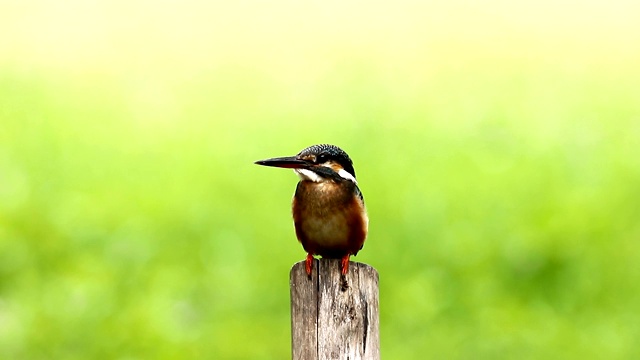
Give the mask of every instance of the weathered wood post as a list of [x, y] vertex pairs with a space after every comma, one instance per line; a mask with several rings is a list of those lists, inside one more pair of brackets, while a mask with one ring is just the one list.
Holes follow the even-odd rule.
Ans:
[[379, 360], [379, 304], [378, 273], [372, 266], [351, 261], [348, 274], [343, 277], [340, 272], [340, 259], [321, 259], [314, 262], [311, 278], [306, 274], [304, 261], [294, 264], [290, 273], [292, 334], [292, 360], [323, 360], [346, 359]]

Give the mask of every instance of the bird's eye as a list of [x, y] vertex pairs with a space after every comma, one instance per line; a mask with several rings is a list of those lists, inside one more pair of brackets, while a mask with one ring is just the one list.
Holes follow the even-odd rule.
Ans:
[[327, 158], [327, 155], [325, 154], [319, 154], [316, 158], [316, 162], [320, 164], [326, 162]]

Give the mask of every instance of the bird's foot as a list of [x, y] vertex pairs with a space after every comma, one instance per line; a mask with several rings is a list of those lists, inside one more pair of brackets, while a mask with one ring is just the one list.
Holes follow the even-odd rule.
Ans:
[[305, 269], [308, 276], [310, 277], [312, 272], [312, 269], [314, 258], [312, 255], [313, 254], [307, 254], [307, 256], [305, 262]]
[[349, 263], [349, 259], [351, 254], [347, 254], [341, 258], [341, 273], [342, 275], [346, 275], [348, 273]]

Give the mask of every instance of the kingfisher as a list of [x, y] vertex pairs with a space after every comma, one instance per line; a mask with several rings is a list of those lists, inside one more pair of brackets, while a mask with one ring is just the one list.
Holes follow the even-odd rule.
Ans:
[[351, 255], [356, 255], [362, 248], [368, 232], [368, 219], [362, 194], [358, 186], [352, 161], [346, 152], [336, 146], [327, 144], [320, 144], [307, 147], [295, 156], [271, 158], [254, 162], [259, 165], [293, 169], [299, 179], [292, 202], [292, 214], [297, 238], [307, 253], [305, 264], [306, 273], [311, 276], [314, 255], [326, 258], [341, 258], [341, 275], [348, 274], [349, 259]]

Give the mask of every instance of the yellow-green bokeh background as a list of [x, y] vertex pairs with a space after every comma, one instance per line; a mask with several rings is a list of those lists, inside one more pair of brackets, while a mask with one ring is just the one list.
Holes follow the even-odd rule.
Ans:
[[288, 270], [305, 256], [294, 236], [288, 208], [296, 180], [292, 172], [255, 166], [253, 160], [293, 154], [310, 144], [327, 142], [339, 145], [352, 155], [371, 218], [369, 240], [355, 260], [376, 266], [380, 274], [382, 356], [389, 359], [640, 359], [640, 5], [635, 1], [300, 1], [8, 1], [0, 2], [0, 359], [284, 359], [290, 356]]

